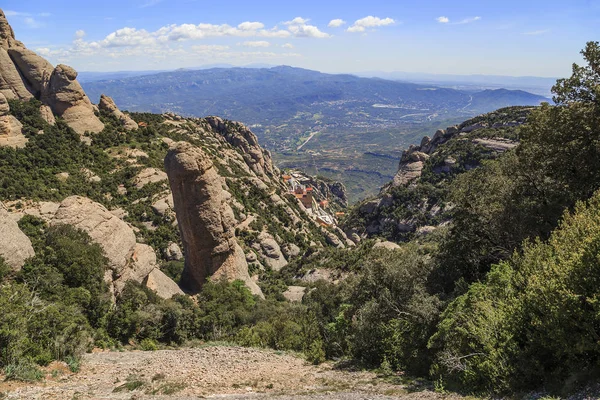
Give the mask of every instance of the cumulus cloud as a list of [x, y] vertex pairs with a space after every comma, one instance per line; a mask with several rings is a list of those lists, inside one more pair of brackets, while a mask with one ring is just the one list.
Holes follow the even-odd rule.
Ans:
[[267, 41], [244, 41], [246, 42], [238, 43], [239, 46], [252, 47], [270, 47], [271, 44]]
[[263, 23], [257, 22], [244, 22], [238, 25], [238, 29], [242, 30], [243, 31], [251, 31], [263, 29], [265, 27]]
[[384, 18], [384, 19], [377, 17], [371, 16], [367, 16], [367, 17], [357, 20], [352, 26], [347, 29], [348, 32], [364, 32], [369, 29], [391, 25], [395, 23], [395, 20], [391, 18]]
[[286, 44], [282, 45], [283, 48], [292, 49], [294, 48], [294, 45], [290, 43], [284, 43]]
[[334, 19], [329, 22], [328, 27], [333, 28], [338, 28], [346, 24], [346, 21], [345, 21], [341, 19]]
[[437, 22], [442, 23], [449, 23], [449, 18], [444, 16], [439, 16], [441, 17], [436, 18]]
[[86, 32], [83, 30], [78, 30], [75, 32], [75, 36], [77, 39], [81, 39], [86, 36]]
[[301, 25], [305, 24], [309, 22], [309, 19], [305, 19], [301, 17], [297, 17], [290, 21], [284, 22], [285, 25]]
[[309, 20], [301, 17], [297, 17], [292, 20], [283, 23], [287, 26], [288, 31], [296, 37], [326, 38], [330, 37], [330, 35], [326, 33], [319, 30], [316, 26], [308, 24]]

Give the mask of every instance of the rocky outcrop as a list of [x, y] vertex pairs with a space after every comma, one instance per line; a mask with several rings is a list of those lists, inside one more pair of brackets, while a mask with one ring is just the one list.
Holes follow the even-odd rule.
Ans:
[[17, 41], [4, 13], [0, 9], [0, 93], [8, 99], [28, 100], [34, 98], [42, 101], [44, 105], [49, 107], [50, 115], [47, 109], [42, 110], [42, 116], [51, 124], [55, 123], [52, 113], [61, 116], [71, 128], [81, 135], [87, 131], [94, 133], [100, 132], [104, 126], [94, 113], [94, 108], [80, 85], [76, 80], [77, 74], [71, 67], [60, 65], [55, 68], [46, 60], [24, 46], [21, 42]]
[[29, 140], [23, 135], [22, 128], [22, 124], [13, 116], [9, 114], [10, 110], [8, 102], [5, 96], [0, 92], [0, 146], [7, 146], [17, 148], [24, 147]]
[[150, 183], [154, 183], [163, 181], [168, 179], [166, 173], [155, 168], [146, 168], [140, 172], [136, 177], [134, 181], [135, 185], [139, 189]]
[[21, 231], [17, 223], [0, 204], [0, 236], [3, 240], [0, 240], [0, 256], [4, 259], [6, 263], [12, 270], [17, 271], [21, 269], [27, 259], [35, 255], [30, 239]]
[[289, 263], [284, 256], [281, 249], [279, 245], [271, 235], [263, 231], [258, 238], [260, 244], [260, 248], [261, 252], [264, 256], [264, 260], [265, 264], [275, 271], [279, 271]]
[[43, 119], [49, 124], [53, 126], [57, 123], [56, 122], [54, 115], [52, 111], [48, 105], [42, 104], [40, 107], [40, 113]]
[[223, 190], [225, 183], [216, 170], [209, 156], [201, 149], [186, 142], [180, 142], [171, 149], [165, 159], [165, 165], [172, 193], [180, 231], [186, 257], [181, 283], [184, 288], [193, 293], [198, 292], [208, 277], [231, 280], [241, 279], [254, 294], [262, 295], [260, 289], [250, 277], [244, 252], [237, 242], [234, 233], [236, 223], [233, 212], [228, 203], [230, 197], [229, 193]]
[[147, 276], [144, 281], [145, 286], [154, 291], [155, 291], [158, 296], [165, 299], [168, 299], [176, 295], [183, 295], [184, 293], [177, 284], [161, 271], [156, 268], [150, 272]]
[[83, 89], [76, 79], [78, 74], [74, 69], [66, 65], [60, 64], [53, 71], [47, 87], [42, 96], [42, 101], [50, 107], [54, 113], [63, 118], [68, 125], [80, 135], [86, 132], [97, 133], [104, 129], [104, 125], [95, 114], [93, 106]]
[[43, 58], [39, 56], [34, 52], [22, 46], [13, 46], [8, 48], [7, 52], [24, 79], [27, 86], [33, 90], [33, 95], [38, 99], [41, 97], [47, 86], [54, 68], [50, 63]]
[[141, 284], [147, 276], [158, 266], [154, 250], [148, 245], [136, 243], [133, 248], [133, 251], [130, 259], [126, 267], [122, 271], [118, 279], [114, 283], [114, 288], [117, 293], [121, 292], [127, 281], [134, 281]]
[[166, 258], [170, 261], [180, 261], [184, 259], [184, 255], [182, 251], [177, 243], [171, 242], [173, 243], [170, 243], [165, 251]]
[[[257, 137], [245, 126], [236, 122], [227, 121], [227, 124], [222, 118], [212, 116], [205, 118], [210, 127], [222, 135], [229, 144], [242, 150], [245, 161], [254, 173], [264, 178], [273, 177], [274, 170], [270, 153], [259, 146]], [[230, 128], [228, 124], [232, 125]]]
[[291, 302], [302, 302], [304, 296], [306, 292], [307, 287], [297, 286], [288, 286], [287, 290], [283, 293], [283, 297], [287, 300]]
[[126, 130], [138, 130], [138, 125], [130, 116], [125, 114], [119, 110], [111, 97], [105, 95], [101, 95], [100, 101], [98, 105], [99, 110], [103, 111], [108, 113], [117, 119], [122, 125]]
[[105, 254], [109, 261], [109, 267], [120, 277], [131, 258], [136, 242], [136, 238], [134, 232], [126, 223], [115, 216], [103, 206], [87, 198], [76, 196], [70, 196], [62, 202], [50, 224], [55, 225], [62, 224], [71, 225], [88, 233], [94, 242], [98, 243], [103, 249]]

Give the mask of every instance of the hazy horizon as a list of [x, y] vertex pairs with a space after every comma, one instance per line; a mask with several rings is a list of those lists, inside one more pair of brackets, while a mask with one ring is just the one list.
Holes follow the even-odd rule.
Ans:
[[600, 0], [582, 0], [567, 2], [534, 0], [526, 3], [511, 0], [495, 4], [482, 4], [473, 0], [461, 0], [450, 5], [440, 0], [429, 0], [407, 7], [381, 0], [333, 2], [310, 0], [300, 3], [283, 3], [270, 0], [249, 3], [236, 0], [218, 4], [191, 0], [134, 0], [124, 1], [108, 0], [99, 4], [63, 0], [49, 4], [38, 0], [6, 0], [2, 6], [19, 39], [27, 46], [55, 64], [66, 63], [81, 71], [117, 72], [147, 70], [169, 70], [223, 63], [236, 65], [259, 64], [289, 65], [330, 73], [347, 73], [358, 74], [372, 71], [456, 75], [489, 75], [519, 77], [561, 77], [570, 75], [572, 62], [581, 60], [579, 52], [586, 42], [593, 39], [600, 17]]

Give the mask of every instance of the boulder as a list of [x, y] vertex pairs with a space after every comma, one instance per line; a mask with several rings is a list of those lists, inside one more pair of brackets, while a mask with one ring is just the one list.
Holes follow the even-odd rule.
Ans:
[[184, 255], [182, 251], [177, 243], [171, 242], [168, 246], [166, 250], [166, 256], [168, 260], [173, 261], [180, 261], [184, 259]]
[[328, 230], [323, 228], [321, 230], [325, 236], [326, 242], [332, 246], [339, 248], [345, 248], [345, 244], [341, 241], [339, 237], [332, 232]]
[[0, 236], [3, 240], [0, 240], [0, 256], [4, 259], [6, 263], [12, 270], [17, 271], [21, 269], [27, 259], [35, 255], [30, 239], [21, 231], [17, 223], [5, 209], [0, 204]]
[[69, 126], [79, 134], [83, 135], [86, 131], [92, 133], [98, 133], [104, 129], [104, 125], [94, 113], [94, 108], [81, 86], [76, 79], [77, 73], [73, 68], [61, 64], [55, 68], [50, 77], [46, 91], [42, 95], [42, 102], [46, 103], [56, 115], [61, 116]]
[[398, 244], [388, 241], [381, 241], [374, 244], [373, 248], [383, 248], [389, 250], [393, 250], [400, 249], [400, 247]]
[[261, 251], [264, 256], [265, 264], [275, 271], [279, 271], [289, 263], [284, 256], [279, 245], [271, 235], [263, 231], [258, 237], [259, 242]]
[[119, 110], [111, 97], [102, 94], [98, 106], [99, 110], [104, 111], [110, 114], [116, 118], [122, 125], [126, 130], [138, 130], [138, 125], [129, 115], [125, 114]]
[[118, 279], [114, 281], [114, 288], [116, 293], [120, 293], [124, 287], [127, 281], [134, 281], [141, 284], [151, 271], [158, 267], [154, 250], [148, 245], [136, 243], [133, 248], [133, 252], [130, 260], [126, 266], [119, 275]]
[[50, 225], [67, 224], [83, 230], [89, 234], [93, 241], [100, 245], [109, 261], [109, 265], [118, 277], [122, 274], [133, 254], [136, 243], [136, 238], [134, 232], [126, 223], [115, 216], [103, 206], [87, 198], [76, 196], [72, 196], [65, 199], [61, 204], [52, 220]]
[[146, 168], [140, 172], [135, 178], [134, 182], [137, 188], [140, 189], [146, 185], [150, 183], [154, 183], [166, 180], [168, 179], [166, 173], [155, 168]]
[[292, 302], [302, 302], [302, 300], [304, 296], [306, 291], [306, 287], [298, 286], [288, 286], [287, 290], [283, 293], [284, 298], [289, 301]]
[[165, 216], [171, 213], [174, 207], [172, 194], [168, 193], [170, 194], [160, 198], [153, 203], [152, 206], [153, 211], [160, 215]]
[[285, 257], [289, 259], [289, 258], [293, 258], [299, 256], [301, 252], [301, 249], [296, 245], [292, 243], [287, 243], [289, 244], [284, 245], [282, 249], [282, 251]]
[[148, 274], [144, 281], [145, 286], [154, 291], [155, 291], [158, 296], [164, 299], [169, 299], [176, 295], [183, 295], [184, 293], [174, 281], [157, 268], [155, 268]]
[[230, 197], [223, 189], [224, 179], [219, 175], [210, 158], [203, 150], [187, 142], [180, 142], [169, 151], [165, 159], [165, 166], [173, 196], [175, 209], [185, 253], [185, 265], [181, 281], [183, 288], [197, 294], [208, 277], [231, 280], [243, 280], [254, 294], [262, 295], [261, 290], [249, 276], [247, 263], [244, 252], [237, 242], [234, 233], [236, 224], [233, 212], [228, 202]]

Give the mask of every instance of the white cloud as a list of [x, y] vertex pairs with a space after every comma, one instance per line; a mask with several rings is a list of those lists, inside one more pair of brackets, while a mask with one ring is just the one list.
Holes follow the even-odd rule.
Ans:
[[83, 30], [78, 30], [75, 32], [75, 36], [77, 39], [81, 39], [86, 36], [86, 32]]
[[455, 23], [456, 24], [466, 24], [481, 20], [481, 17], [479, 16], [474, 17], [466, 18], [460, 21]]
[[267, 41], [246, 41], [242, 43], [238, 43], [239, 46], [252, 47], [270, 47], [271, 44]]
[[243, 31], [251, 31], [263, 29], [265, 27], [263, 23], [257, 22], [244, 22], [238, 25], [238, 29], [242, 30]]
[[301, 17], [297, 17], [290, 21], [284, 22], [285, 25], [301, 25], [305, 24], [309, 22], [309, 19], [305, 19]]
[[369, 16], [364, 18], [357, 20], [352, 26], [347, 29], [348, 32], [364, 32], [370, 28], [374, 28], [391, 25], [395, 23], [395, 20], [391, 18], [386, 18], [382, 19], [378, 17]]
[[542, 35], [550, 32], [552, 30], [548, 29], [543, 29], [545, 30], [540, 30], [525, 32], [523, 32], [523, 35], [529, 35], [533, 36]]
[[345, 21], [341, 19], [334, 19], [329, 22], [328, 27], [333, 28], [338, 28], [346, 24], [346, 21]]
[[292, 34], [297, 37], [327, 38], [331, 36], [326, 33], [319, 30], [316, 26], [312, 25], [308, 25], [309, 20], [301, 17], [297, 17], [292, 20], [283, 23], [288, 26], [288, 31]]
[[292, 49], [294, 48], [294, 45], [290, 43], [284, 43], [286, 44], [282, 45], [283, 48]]
[[449, 23], [449, 18], [444, 16], [441, 16], [435, 19], [440, 23]]

